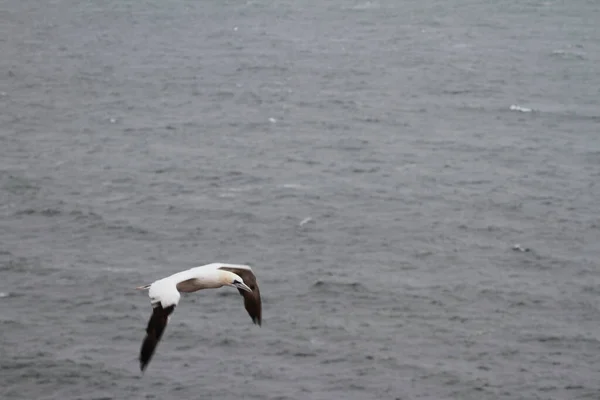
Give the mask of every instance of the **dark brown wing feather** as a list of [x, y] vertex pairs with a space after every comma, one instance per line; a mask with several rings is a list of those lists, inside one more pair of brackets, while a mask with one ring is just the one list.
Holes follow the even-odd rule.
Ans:
[[262, 320], [262, 302], [259, 287], [255, 276], [251, 270], [241, 269], [229, 267], [220, 267], [220, 269], [232, 272], [241, 277], [246, 285], [252, 289], [252, 292], [248, 292], [238, 288], [239, 293], [243, 296], [245, 308], [255, 324], [261, 326]]
[[140, 365], [140, 369], [144, 371], [151, 359], [167, 325], [169, 315], [172, 313], [175, 307], [174, 305], [164, 308], [159, 304], [153, 308], [153, 312], [149, 320], [146, 331], [147, 334], [142, 344], [139, 357]]

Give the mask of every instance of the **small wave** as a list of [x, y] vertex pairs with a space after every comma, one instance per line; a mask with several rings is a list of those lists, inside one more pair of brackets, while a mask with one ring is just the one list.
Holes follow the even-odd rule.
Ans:
[[364, 293], [370, 291], [362, 283], [358, 282], [351, 282], [347, 283], [326, 281], [322, 280], [317, 280], [311, 287], [320, 291], [327, 292], [325, 291], [343, 292], [347, 291]]
[[105, 228], [109, 230], [115, 231], [119, 231], [123, 233], [136, 235], [140, 235], [144, 236], [149, 234], [151, 232], [146, 229], [128, 224], [127, 221], [116, 221], [116, 224], [105, 224]]
[[306, 188], [304, 185], [292, 183], [289, 183], [281, 185], [283, 188], [292, 189], [304, 189]]
[[320, 360], [320, 364], [326, 365], [328, 364], [332, 364], [343, 363], [348, 362], [348, 359], [344, 357], [335, 357], [333, 358], [325, 359], [321, 361]]
[[95, 222], [102, 221], [103, 221], [103, 219], [100, 215], [93, 212], [86, 212], [78, 210], [74, 210], [69, 213], [70, 216], [75, 217], [75, 220], [87, 220]]
[[527, 334], [523, 339], [524, 341], [529, 342], [535, 342], [548, 343], [554, 346], [563, 345], [576, 345], [580, 346], [586, 344], [597, 346], [600, 342], [598, 338], [581, 335], [577, 334], [573, 335], [547, 334]]
[[375, 2], [368, 1], [363, 3], [362, 3], [354, 5], [355, 6], [350, 7], [350, 9], [355, 10], [364, 10], [375, 9], [379, 9], [380, 7], [379, 3]]
[[93, 228], [101, 229], [113, 232], [120, 232], [118, 234], [147, 236], [152, 232], [139, 226], [135, 226], [124, 220], [107, 221], [100, 215], [93, 212], [86, 212], [78, 210], [75, 210], [68, 213], [69, 216], [74, 218], [74, 220]]
[[444, 94], [455, 95], [468, 94], [472, 92], [471, 90], [463, 89], [457, 89], [455, 90], [443, 90], [442, 93]]
[[577, 120], [587, 120], [595, 122], [600, 122], [600, 116], [596, 108], [584, 106], [570, 107], [563, 107], [562, 105], [538, 103], [532, 107], [527, 107], [517, 104], [512, 104], [507, 107], [502, 106], [498, 107], [490, 107], [479, 104], [467, 104], [463, 103], [457, 107], [459, 110], [477, 113], [495, 113], [503, 111], [510, 112], [514, 112], [558, 118]]
[[559, 49], [555, 49], [557, 50], [553, 50], [550, 54], [552, 57], [561, 58], [567, 60], [584, 60], [586, 59], [585, 55], [580, 52], [576, 52], [567, 50]]
[[293, 347], [304, 347], [291, 344], [286, 345], [288, 346], [284, 346], [278, 349], [275, 353], [278, 356], [283, 356], [287, 357], [290, 356], [299, 358], [316, 357], [318, 353], [309, 349], [299, 348], [294, 349]]
[[29, 209], [20, 210], [15, 213], [15, 215], [19, 216], [24, 215], [40, 215], [48, 217], [57, 216], [62, 214], [62, 212], [61, 211], [57, 209], [49, 208], [38, 210], [39, 209], [27, 208]]
[[313, 220], [311, 217], [308, 217], [304, 218], [301, 222], [300, 220], [299, 226], [302, 226]]
[[313, 352], [296, 352], [292, 354], [293, 357], [304, 358], [309, 357], [313, 357], [317, 356], [317, 353]]
[[378, 167], [366, 168], [362, 168], [356, 167], [351, 169], [351, 172], [355, 174], [366, 174], [375, 173], [380, 171], [380, 168]]
[[369, 143], [369, 140], [359, 139], [351, 139], [345, 138], [338, 141], [337, 145], [335, 147], [340, 150], [351, 151], [363, 151]]
[[520, 112], [527, 113], [533, 112], [533, 109], [524, 107], [517, 105], [513, 104], [508, 108], [512, 111], [516, 111]]
[[12, 175], [5, 175], [3, 172], [0, 176], [0, 183], [4, 189], [9, 193], [16, 194], [23, 194], [28, 191], [32, 191], [36, 192], [40, 190], [39, 186], [34, 183], [34, 181], [26, 178]]
[[22, 258], [10, 259], [4, 263], [0, 264], [0, 271], [24, 272], [30, 269], [32, 266], [27, 259], [20, 257]]
[[224, 189], [230, 192], [244, 192], [249, 191], [253, 189], [252, 187], [233, 187]]

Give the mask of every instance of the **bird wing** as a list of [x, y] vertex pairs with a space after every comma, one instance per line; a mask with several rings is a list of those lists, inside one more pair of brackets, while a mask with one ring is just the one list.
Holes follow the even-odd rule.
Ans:
[[146, 330], [147, 334], [142, 344], [139, 358], [140, 364], [140, 368], [143, 372], [150, 361], [159, 342], [166, 327], [170, 315], [174, 310], [175, 306], [174, 305], [164, 308], [159, 304], [153, 308], [153, 312], [149, 320]]
[[160, 280], [155, 282], [150, 286], [149, 295], [153, 307], [153, 311], [146, 328], [146, 336], [143, 341], [140, 351], [139, 359], [140, 363], [140, 369], [144, 371], [151, 359], [168, 323], [169, 317], [174, 310], [180, 298], [180, 294], [176, 287], [176, 283], [170, 280]]
[[262, 322], [262, 302], [259, 287], [255, 276], [250, 266], [242, 265], [231, 265], [223, 264], [217, 268], [224, 270], [229, 271], [238, 275], [242, 278], [245, 284], [252, 289], [252, 292], [248, 292], [238, 288], [239, 293], [243, 296], [245, 308], [254, 323], [260, 326]]

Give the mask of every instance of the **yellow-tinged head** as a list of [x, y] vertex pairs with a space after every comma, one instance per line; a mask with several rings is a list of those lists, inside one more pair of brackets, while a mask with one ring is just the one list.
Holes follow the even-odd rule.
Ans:
[[225, 286], [231, 286], [249, 292], [253, 292], [244, 282], [242, 278], [238, 275], [229, 271], [219, 270], [219, 281]]

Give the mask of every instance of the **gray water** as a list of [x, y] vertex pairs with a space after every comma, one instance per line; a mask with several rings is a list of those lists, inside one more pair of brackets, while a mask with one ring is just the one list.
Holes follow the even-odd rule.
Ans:
[[[473, 399], [600, 399], [600, 28], [600, 3], [594, 0], [556, 1], [353, 1], [156, 1], [6, 0], [0, 3], [0, 394], [2, 399]], [[147, 294], [132, 289], [177, 271], [216, 261], [251, 264], [257, 274], [263, 297], [263, 327], [253, 326], [237, 291], [230, 288], [184, 295], [147, 371], [141, 375], [137, 357], [151, 309]], [[513, 251], [515, 243], [530, 251]]]

